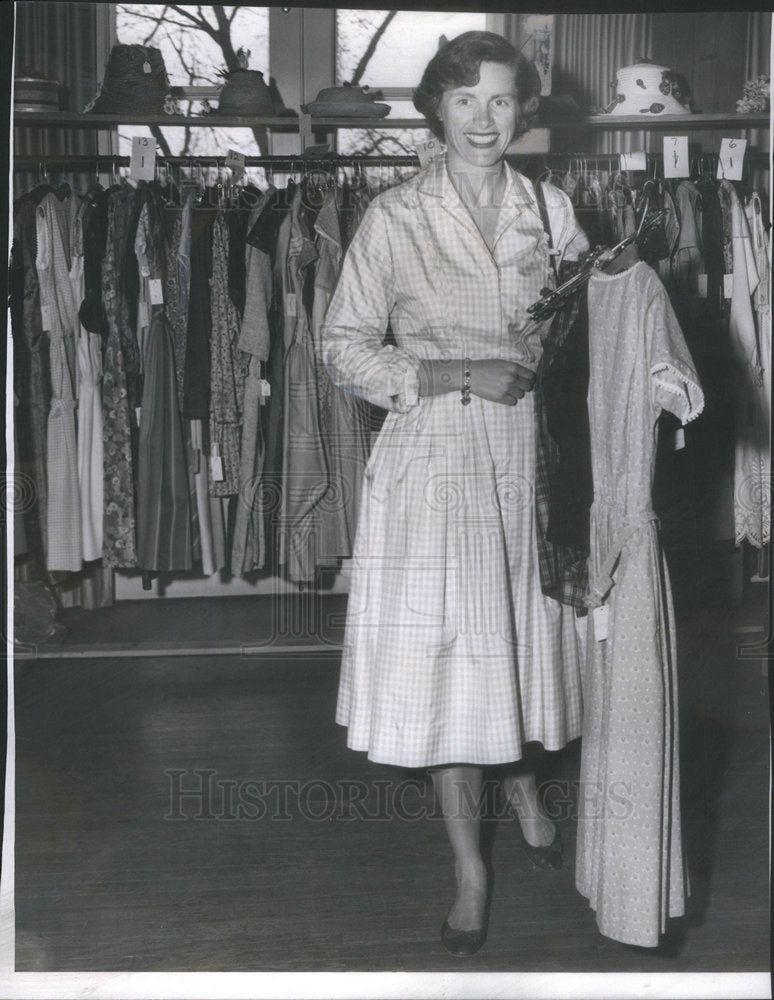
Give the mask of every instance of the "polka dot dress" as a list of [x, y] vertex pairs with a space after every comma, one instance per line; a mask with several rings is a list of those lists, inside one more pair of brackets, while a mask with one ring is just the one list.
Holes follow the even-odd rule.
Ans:
[[584, 712], [576, 883], [595, 911], [602, 934], [631, 945], [656, 946], [668, 918], [683, 914], [685, 889], [680, 824], [675, 639], [670, 584], [650, 500], [656, 450], [656, 419], [664, 408], [686, 423], [703, 409], [703, 394], [680, 329], [658, 275], [642, 261], [622, 274], [593, 276], [589, 284], [590, 376], [589, 399], [594, 485], [590, 571], [591, 610], [583, 685]]

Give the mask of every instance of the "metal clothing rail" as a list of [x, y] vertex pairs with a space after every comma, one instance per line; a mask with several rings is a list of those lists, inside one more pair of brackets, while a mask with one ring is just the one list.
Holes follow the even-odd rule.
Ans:
[[[405, 166], [418, 165], [419, 161], [416, 155], [401, 156], [397, 155], [370, 156], [326, 154], [245, 156], [245, 166], [268, 166], [277, 169], [323, 168], [327, 166]], [[55, 170], [66, 168], [97, 168], [115, 166], [129, 166], [130, 160], [129, 156], [110, 155], [74, 154], [64, 156], [26, 155], [15, 158], [13, 164], [14, 171]], [[226, 167], [226, 155], [196, 155], [192, 156], [157, 156], [156, 165], [205, 166]]]

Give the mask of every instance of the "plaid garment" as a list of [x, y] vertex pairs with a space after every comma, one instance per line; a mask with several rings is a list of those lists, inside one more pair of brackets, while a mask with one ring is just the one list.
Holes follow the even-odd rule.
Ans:
[[[584, 599], [588, 589], [589, 521], [593, 490], [591, 486], [591, 458], [587, 424], [581, 428], [571, 447], [581, 451], [567, 455], [567, 441], [564, 450], [551, 431], [551, 407], [560, 403], [554, 397], [562, 382], [550, 389], [551, 377], [571, 355], [588, 343], [588, 318], [586, 304], [586, 288], [584, 284], [554, 316], [543, 344], [543, 352], [534, 390], [535, 405], [536, 461], [534, 495], [540, 580], [543, 593], [567, 605], [586, 611]], [[588, 367], [573, 366], [571, 393], [577, 398], [586, 399], [588, 388]], [[576, 261], [562, 261], [558, 277], [560, 284], [576, 274], [580, 267]], [[575, 480], [571, 496], [567, 496], [568, 479]]]

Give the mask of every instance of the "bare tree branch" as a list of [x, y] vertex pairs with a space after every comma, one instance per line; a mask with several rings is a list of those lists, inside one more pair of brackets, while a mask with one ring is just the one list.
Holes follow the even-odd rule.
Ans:
[[350, 83], [355, 86], [360, 80], [378, 44], [390, 23], [398, 12], [397, 10], [392, 10], [387, 13], [382, 23], [371, 38], [367, 47], [356, 67]]

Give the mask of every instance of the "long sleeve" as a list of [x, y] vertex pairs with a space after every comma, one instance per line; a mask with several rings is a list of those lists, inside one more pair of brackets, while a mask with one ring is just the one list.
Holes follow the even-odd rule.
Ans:
[[394, 271], [390, 253], [387, 211], [377, 198], [368, 208], [347, 252], [337, 286], [326, 315], [321, 334], [323, 360], [335, 384], [346, 390], [388, 410], [406, 412], [418, 403], [418, 374], [419, 360], [406, 350], [384, 342], [391, 312], [395, 304]]

